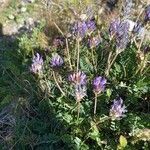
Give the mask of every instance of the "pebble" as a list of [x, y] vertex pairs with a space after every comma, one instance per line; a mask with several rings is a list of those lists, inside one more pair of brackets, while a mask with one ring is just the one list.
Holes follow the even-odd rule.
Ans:
[[19, 10], [22, 12], [26, 12], [27, 8], [25, 7], [23, 7]]
[[7, 17], [11, 20], [14, 20], [15, 16], [11, 14]]

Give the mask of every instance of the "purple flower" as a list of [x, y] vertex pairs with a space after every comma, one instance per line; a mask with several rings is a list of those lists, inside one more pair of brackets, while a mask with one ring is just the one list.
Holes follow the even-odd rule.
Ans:
[[123, 16], [127, 18], [130, 16], [132, 10], [133, 4], [133, 0], [125, 0], [124, 3], [124, 9]]
[[117, 49], [125, 49], [129, 41], [129, 32], [128, 34], [129, 30], [129, 22], [127, 21], [122, 21], [117, 20], [113, 21], [110, 25], [109, 32], [110, 30], [110, 35], [115, 37]]
[[111, 36], [115, 35], [117, 32], [118, 27], [119, 28], [120, 21], [116, 19], [115, 21], [114, 19], [114, 21], [110, 23], [109, 31]]
[[86, 35], [87, 29], [88, 29], [85, 21], [80, 22], [82, 21], [78, 22], [76, 22], [73, 27], [72, 29], [72, 33], [76, 36], [78, 36], [82, 38]]
[[116, 46], [118, 50], [124, 50], [129, 42], [129, 36], [127, 32], [121, 36], [118, 36], [116, 39]]
[[43, 68], [43, 60], [41, 56], [40, 57], [39, 53], [35, 53], [37, 54], [33, 57], [32, 62], [30, 69], [30, 71], [34, 73], [35, 74], [41, 73]]
[[57, 54], [53, 55], [51, 62], [51, 66], [54, 67], [61, 67], [62, 66], [64, 62], [62, 58]]
[[75, 23], [72, 29], [72, 33], [76, 36], [81, 37], [79, 38], [83, 38], [88, 34], [92, 32], [96, 29], [96, 25], [94, 21], [92, 20], [88, 20], [90, 21], [79, 21]]
[[146, 31], [144, 27], [143, 28], [142, 23], [138, 22], [139, 23], [136, 23], [134, 27], [132, 32], [136, 35], [135, 36], [139, 38], [143, 38], [145, 35], [145, 31]]
[[150, 5], [148, 5], [145, 10], [145, 21], [150, 21]]
[[53, 41], [53, 45], [57, 48], [59, 47], [63, 47], [65, 44], [64, 38], [60, 37], [56, 37]]
[[77, 102], [80, 102], [86, 95], [86, 86], [79, 85], [75, 85], [75, 95]]
[[95, 77], [95, 79], [93, 81], [93, 88], [94, 92], [98, 94], [102, 92], [103, 91], [104, 91], [106, 83], [106, 79], [104, 77], [98, 76], [99, 77]]
[[96, 47], [100, 44], [101, 40], [99, 36], [95, 36], [97, 37], [92, 37], [92, 38], [88, 40], [88, 44], [90, 48], [92, 48]]
[[118, 28], [116, 33], [117, 35], [117, 36], [121, 37], [122, 36], [126, 33], [128, 33], [129, 29], [129, 22], [127, 21], [121, 21]]
[[120, 97], [118, 100], [114, 100], [113, 105], [111, 107], [110, 112], [110, 116], [112, 119], [113, 120], [118, 119], [122, 119], [120, 118], [125, 116], [124, 113], [127, 112], [125, 105], [123, 105], [123, 101]]
[[144, 54], [146, 54], [150, 53], [150, 46], [149, 45], [145, 45], [144, 44], [143, 49]]
[[87, 21], [86, 23], [88, 30], [89, 33], [93, 32], [96, 28], [96, 25], [94, 21], [92, 20]]
[[86, 83], [86, 74], [83, 72], [80, 71], [76, 73], [70, 74], [68, 78], [70, 82], [74, 83], [76, 85], [85, 85]]

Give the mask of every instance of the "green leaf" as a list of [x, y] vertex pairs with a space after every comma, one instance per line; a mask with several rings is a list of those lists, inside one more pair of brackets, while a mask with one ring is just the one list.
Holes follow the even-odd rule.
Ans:
[[123, 136], [121, 135], [119, 139], [120, 145], [122, 148], [126, 147], [127, 145], [127, 139]]

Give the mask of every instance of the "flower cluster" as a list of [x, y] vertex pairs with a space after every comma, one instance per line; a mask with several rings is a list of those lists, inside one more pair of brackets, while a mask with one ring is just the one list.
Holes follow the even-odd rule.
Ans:
[[111, 36], [115, 36], [117, 34], [117, 30], [120, 24], [120, 20], [117, 19], [115, 20], [110, 23], [109, 32]]
[[30, 71], [34, 73], [35, 74], [40, 74], [42, 72], [43, 68], [43, 60], [39, 53], [36, 53], [36, 56], [35, 54], [32, 60], [32, 63], [30, 69]]
[[136, 37], [144, 37], [145, 33], [145, 29], [142, 25], [142, 23], [138, 22], [137, 22], [134, 27], [132, 32], [136, 35], [138, 36]]
[[150, 21], [150, 5], [148, 5], [145, 10], [145, 21]]
[[73, 83], [75, 89], [75, 93], [76, 99], [78, 102], [82, 100], [86, 95], [86, 82], [87, 82], [86, 78], [86, 74], [83, 72], [79, 71], [75, 73], [69, 75], [68, 80], [72, 83]]
[[130, 16], [133, 4], [133, 0], [125, 0], [125, 3], [124, 12], [123, 16], [127, 18]]
[[79, 21], [75, 23], [72, 29], [72, 34], [79, 37], [79, 38], [83, 38], [88, 34], [92, 33], [96, 28], [96, 25], [94, 21], [93, 20], [90, 20], [86, 21]]
[[98, 46], [100, 44], [101, 40], [99, 36], [97, 36], [90, 38], [88, 41], [88, 45], [90, 48], [94, 48]]
[[[87, 81], [87, 77], [85, 73], [81, 71], [78, 71], [78, 72], [71, 74], [70, 74], [68, 78], [70, 82], [74, 85], [75, 95], [76, 101], [79, 102], [86, 96], [87, 89], [86, 86]], [[115, 119], [119, 119], [124, 116], [124, 114], [126, 111], [124, 104], [123, 106], [123, 101], [121, 98], [118, 100], [114, 100], [114, 102], [112, 106], [111, 107], [110, 112], [110, 116], [113, 120]], [[105, 90], [106, 83], [107, 81], [104, 77], [98, 76], [99, 77], [95, 77], [92, 84], [93, 86], [93, 90], [96, 95], [99, 94]], [[32, 60], [32, 64], [30, 69], [31, 71], [32, 72], [36, 74], [42, 72], [43, 66], [43, 60], [39, 53], [36, 53]], [[58, 54], [54, 54], [51, 61], [51, 66], [54, 67], [59, 67], [63, 65], [63, 60]], [[96, 109], [95, 112], [96, 114]]]
[[82, 86], [81, 84], [77, 84], [76, 86], [75, 84], [75, 95], [77, 102], [80, 102], [86, 95], [86, 89], [87, 91], [86, 86]]
[[120, 98], [116, 100], [117, 99], [115, 99], [112, 106], [111, 107], [110, 112], [110, 116], [112, 119], [113, 120], [117, 119], [118, 120], [125, 116], [124, 113], [127, 112], [125, 105], [123, 105], [123, 100]]
[[64, 62], [62, 58], [57, 54], [53, 55], [53, 56], [51, 60], [51, 66], [55, 68], [57, 67], [61, 67], [62, 66]]
[[129, 32], [128, 34], [129, 30], [129, 25], [128, 21], [126, 21], [114, 20], [110, 25], [109, 32], [110, 30], [110, 35], [115, 37], [116, 41], [116, 45], [118, 49], [125, 49], [129, 41]]
[[65, 39], [61, 37], [56, 37], [53, 41], [53, 46], [57, 48], [60, 47], [64, 47], [65, 43], [64, 39], [65, 41]]
[[86, 74], [83, 72], [82, 71], [78, 71], [78, 72], [71, 74], [70, 74], [68, 78], [70, 82], [74, 83], [76, 85], [86, 85]]
[[106, 84], [106, 79], [104, 77], [98, 76], [99, 77], [95, 77], [95, 79], [93, 81], [93, 89], [96, 94], [98, 94], [102, 92], [103, 91], [104, 91]]
[[[44, 64], [42, 56], [41, 57], [39, 53], [36, 53], [36, 56], [35, 54], [32, 60], [32, 63], [30, 69], [30, 71], [34, 73], [34, 74], [38, 74], [42, 73], [43, 69], [43, 64]], [[57, 54], [53, 55], [53, 56], [50, 63], [51, 65], [51, 67], [56, 68], [61, 67], [62, 66], [64, 62], [62, 58]]]

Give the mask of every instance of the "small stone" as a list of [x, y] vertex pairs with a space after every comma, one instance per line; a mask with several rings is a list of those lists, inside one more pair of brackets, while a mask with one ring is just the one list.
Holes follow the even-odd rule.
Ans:
[[34, 0], [22, 0], [23, 2], [28, 3], [34, 3], [36, 1]]
[[12, 15], [10, 15], [7, 17], [11, 20], [14, 20], [15, 16], [11, 14]]
[[3, 29], [3, 34], [6, 35], [12, 35], [17, 33], [18, 31], [18, 25], [17, 24], [13, 22], [8, 22], [10, 23], [4, 24]]
[[19, 10], [22, 12], [26, 12], [27, 8], [25, 7], [23, 7]]
[[30, 25], [30, 26], [34, 25], [34, 19], [33, 18], [29, 18], [26, 20], [26, 24]]
[[34, 0], [28, 0], [28, 2], [33, 3], [36, 1]]

